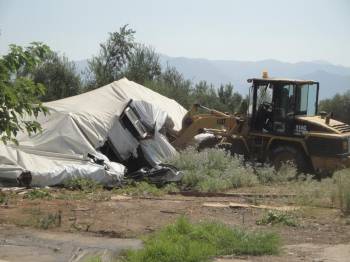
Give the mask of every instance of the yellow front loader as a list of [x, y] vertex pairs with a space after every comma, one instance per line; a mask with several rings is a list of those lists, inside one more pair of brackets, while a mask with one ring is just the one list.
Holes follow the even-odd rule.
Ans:
[[[244, 155], [246, 159], [262, 162], [270, 162], [278, 169], [283, 162], [293, 162], [300, 172], [329, 173], [342, 168], [350, 167], [350, 125], [334, 120], [331, 115], [324, 112], [318, 112], [318, 105], [319, 83], [314, 81], [278, 78], [269, 78], [266, 73], [264, 77], [248, 79], [248, 83], [251, 83], [249, 105], [247, 114], [244, 118], [236, 114], [225, 113], [196, 104], [192, 108], [184, 117], [182, 128], [179, 132], [171, 132], [167, 134], [170, 141], [175, 148], [180, 149], [192, 144], [195, 136], [202, 133], [213, 134], [209, 141], [202, 141], [207, 146], [222, 146], [235, 154]], [[200, 113], [199, 110], [205, 110], [205, 113]]]

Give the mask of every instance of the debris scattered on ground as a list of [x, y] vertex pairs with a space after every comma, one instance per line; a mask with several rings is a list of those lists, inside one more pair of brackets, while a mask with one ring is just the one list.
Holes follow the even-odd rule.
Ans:
[[300, 207], [294, 206], [279, 206], [259, 205], [246, 204], [238, 203], [232, 203], [234, 202], [226, 203], [217, 203], [207, 202], [202, 204], [202, 206], [206, 207], [221, 208], [247, 208], [266, 209], [272, 210], [287, 211], [294, 211], [298, 209], [300, 209]]
[[111, 200], [116, 201], [121, 201], [130, 200], [133, 198], [129, 196], [119, 195], [113, 195], [112, 197], [111, 195]]

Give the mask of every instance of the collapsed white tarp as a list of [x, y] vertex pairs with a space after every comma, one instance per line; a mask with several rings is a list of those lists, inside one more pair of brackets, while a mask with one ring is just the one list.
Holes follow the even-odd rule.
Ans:
[[[140, 145], [146, 159], [153, 165], [158, 164], [162, 158], [176, 154], [175, 149], [171, 146], [163, 135], [158, 132], [166, 121], [172, 121], [175, 130], [180, 130], [182, 119], [186, 112], [184, 108], [173, 100], [163, 96], [143, 86], [124, 78], [103, 87], [80, 95], [47, 103], [44, 105], [49, 109], [50, 115], [40, 115], [37, 120], [43, 128], [43, 132], [30, 136], [24, 133], [19, 134], [17, 138], [20, 146], [0, 144], [0, 178], [16, 179], [24, 170], [30, 171], [33, 177], [32, 184], [42, 186], [58, 184], [73, 177], [89, 177], [106, 184], [121, 180], [126, 169], [123, 165], [111, 162], [97, 150], [109, 139], [120, 154], [124, 160], [132, 154], [136, 157], [136, 149]], [[154, 137], [139, 141], [124, 127], [120, 123], [119, 118], [129, 101], [133, 100], [132, 105], [144, 122], [154, 127]], [[89, 158], [88, 154], [94, 155], [105, 160], [105, 165], [96, 164]]]

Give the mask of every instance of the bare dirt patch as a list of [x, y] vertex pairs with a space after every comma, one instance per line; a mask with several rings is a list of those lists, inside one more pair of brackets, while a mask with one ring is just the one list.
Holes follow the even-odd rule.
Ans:
[[[350, 224], [348, 219], [342, 216], [339, 210], [330, 208], [304, 208], [293, 213], [298, 221], [298, 226], [292, 227], [281, 225], [257, 225], [256, 222], [265, 214], [266, 210], [257, 208], [230, 207], [229, 202], [245, 204], [282, 206], [288, 205], [290, 201], [282, 200], [277, 197], [271, 198], [261, 198], [233, 196], [229, 197], [202, 197], [173, 195], [138, 197], [121, 197], [110, 193], [109, 200], [88, 200], [83, 197], [78, 199], [56, 199], [61, 194], [68, 194], [64, 191], [57, 190], [55, 199], [39, 199], [31, 200], [17, 194], [10, 197], [7, 204], [0, 207], [0, 224], [5, 225], [13, 225], [7, 234], [5, 238], [14, 237], [24, 230], [57, 234], [64, 234], [69, 233], [79, 236], [89, 238], [95, 237], [101, 238], [102, 242], [118, 238], [136, 238], [154, 231], [165, 225], [173, 222], [180, 216], [187, 216], [191, 221], [212, 220], [217, 220], [229, 225], [236, 226], [250, 230], [271, 230], [276, 232], [281, 236], [284, 246], [280, 256], [255, 257], [221, 258], [217, 261], [346, 261], [341, 259], [348, 257], [350, 238]], [[49, 215], [60, 213], [60, 221], [44, 230], [37, 222]], [[204, 206], [203, 203], [220, 203], [227, 204], [220, 207]], [[0, 259], [6, 259], [1, 251]]]

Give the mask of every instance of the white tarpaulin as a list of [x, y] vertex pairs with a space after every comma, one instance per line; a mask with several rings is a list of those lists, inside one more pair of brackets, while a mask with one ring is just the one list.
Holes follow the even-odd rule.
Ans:
[[[137, 147], [141, 146], [144, 155], [151, 165], [159, 163], [162, 158], [176, 154], [175, 150], [158, 131], [169, 119], [173, 122], [175, 130], [180, 130], [182, 119], [187, 111], [175, 101], [159, 94], [125, 78], [95, 90], [79, 95], [43, 104], [49, 109], [50, 115], [40, 115], [37, 120], [43, 128], [43, 132], [30, 136], [24, 133], [18, 134], [17, 139], [20, 146], [0, 144], [0, 178], [16, 179], [24, 170], [30, 171], [33, 177], [32, 184], [42, 186], [58, 184], [71, 177], [89, 177], [106, 184], [120, 180], [123, 176], [125, 169], [123, 165], [111, 162], [97, 150], [109, 139], [123, 159], [127, 159], [131, 154], [135, 155]], [[119, 118], [130, 101], [132, 106], [146, 125], [154, 127], [154, 133], [152, 137], [142, 140], [137, 139], [120, 123]], [[104, 165], [95, 163], [88, 157], [88, 153], [104, 160]]]

